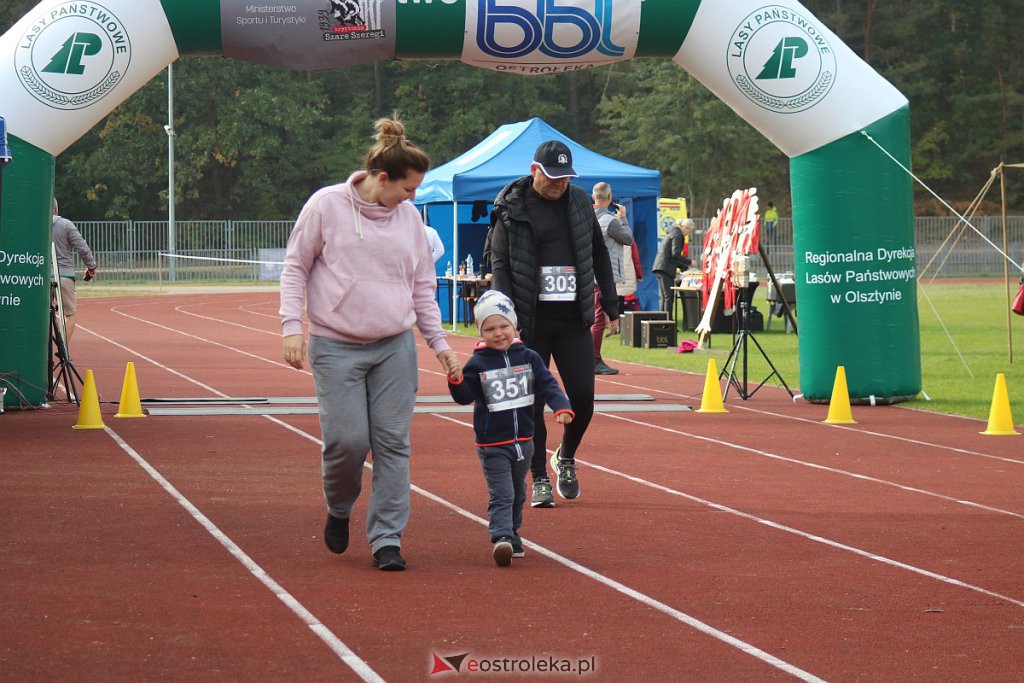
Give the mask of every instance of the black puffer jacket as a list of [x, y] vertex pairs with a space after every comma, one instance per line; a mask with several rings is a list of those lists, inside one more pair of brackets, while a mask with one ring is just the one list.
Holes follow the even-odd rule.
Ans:
[[[535, 237], [527, 212], [525, 194], [532, 182], [532, 176], [524, 176], [507, 185], [495, 199], [489, 234], [490, 264], [493, 275], [492, 287], [508, 295], [514, 303], [524, 338], [529, 342], [533, 334], [540, 279]], [[577, 301], [583, 322], [588, 328], [594, 323], [594, 305], [593, 298], [595, 281], [601, 292], [601, 304], [611, 320], [617, 319], [617, 298], [609, 255], [590, 197], [582, 188], [570, 184], [568, 192], [570, 230], [576, 259], [577, 277]]]

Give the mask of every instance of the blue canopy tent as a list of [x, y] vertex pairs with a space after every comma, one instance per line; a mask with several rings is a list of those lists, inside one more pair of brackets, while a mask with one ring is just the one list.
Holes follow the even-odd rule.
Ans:
[[[658, 243], [657, 200], [660, 194], [660, 172], [624, 163], [589, 150], [562, 134], [538, 117], [522, 122], [503, 125], [474, 147], [455, 159], [429, 171], [417, 193], [415, 204], [423, 209], [425, 220], [438, 231], [445, 246], [446, 256], [437, 263], [438, 275], [443, 274], [448, 262], [454, 263], [455, 271], [469, 254], [475, 263], [480, 263], [492, 202], [502, 188], [513, 179], [528, 174], [537, 147], [544, 141], [557, 139], [569, 146], [573, 154], [573, 166], [580, 176], [572, 181], [588, 191], [599, 181], [609, 182], [617, 203], [625, 205], [646, 276], [654, 258]], [[657, 307], [658, 291], [653, 277], [644, 277], [637, 292], [643, 308]], [[442, 312], [445, 316], [458, 307], [454, 290], [450, 302], [442, 301]]]

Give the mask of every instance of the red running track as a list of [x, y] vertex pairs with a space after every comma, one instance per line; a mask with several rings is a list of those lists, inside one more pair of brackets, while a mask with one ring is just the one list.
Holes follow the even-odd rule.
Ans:
[[[1024, 675], [1024, 458], [1019, 437], [981, 437], [982, 422], [898, 408], [855, 408], [856, 426], [824, 426], [825, 407], [792, 401], [780, 390], [765, 388], [746, 403], [730, 397], [727, 414], [651, 413], [597, 414], [580, 451], [582, 498], [525, 513], [527, 556], [506, 570], [493, 566], [485, 525], [486, 494], [467, 415], [416, 414], [413, 424], [413, 511], [403, 544], [409, 571], [387, 574], [373, 569], [363, 533], [366, 493], [353, 514], [353, 547], [339, 557], [324, 549], [317, 420], [314, 415], [114, 418], [126, 361], [134, 361], [142, 397], [312, 396], [312, 377], [281, 362], [276, 294], [248, 293], [83, 300], [73, 350], [77, 367], [96, 375], [107, 430], [72, 431], [77, 413], [67, 406], [0, 416], [2, 534], [0, 538], [0, 680], [117, 679], [438, 680], [458, 675], [488, 679], [487, 666], [534, 666], [557, 659], [597, 666], [587, 680], [966, 680], [1021, 680]], [[704, 376], [620, 363], [621, 375], [598, 379], [598, 393], [649, 393], [660, 402], [697, 404]], [[420, 341], [420, 395], [447, 393], [438, 365]], [[467, 654], [459, 672], [432, 674], [435, 658]], [[453, 347], [468, 355], [474, 340], [455, 336]], [[519, 678], [563, 675], [518, 669]]]

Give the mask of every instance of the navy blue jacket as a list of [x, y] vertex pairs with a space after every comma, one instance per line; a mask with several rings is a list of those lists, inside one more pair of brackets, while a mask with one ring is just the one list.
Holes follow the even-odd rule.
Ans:
[[[463, 378], [458, 384], [449, 380], [449, 389], [454, 401], [464, 405], [474, 403], [474, 425], [477, 446], [493, 446], [532, 440], [534, 433], [534, 404], [490, 410], [487, 401], [488, 393], [493, 404], [497, 400], [507, 400], [511, 403], [522, 402], [524, 394], [520, 388], [524, 385], [512, 377], [490, 380], [480, 378], [482, 374], [508, 369], [522, 375], [528, 366], [533, 372], [533, 399], [547, 404], [557, 414], [561, 412], [573, 413], [568, 400], [558, 383], [537, 353], [516, 339], [506, 352], [498, 351], [486, 347], [483, 341], [479, 342], [472, 356], [463, 367]], [[485, 387], [484, 381], [493, 386]]]

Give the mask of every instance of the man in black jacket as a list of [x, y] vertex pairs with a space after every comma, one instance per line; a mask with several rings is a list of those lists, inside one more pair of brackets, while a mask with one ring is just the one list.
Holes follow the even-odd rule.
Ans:
[[[557, 476], [557, 492], [565, 499], [577, 498], [580, 492], [574, 457], [593, 414], [595, 358], [590, 328], [594, 321], [594, 286], [600, 290], [602, 308], [609, 314], [611, 334], [618, 330], [617, 300], [608, 251], [588, 193], [569, 182], [577, 175], [572, 166], [572, 153], [564, 143], [555, 140], [542, 143], [538, 148], [529, 175], [513, 181], [502, 190], [494, 202], [489, 240], [493, 288], [509, 296], [516, 307], [523, 341], [540, 355], [547, 366], [554, 359], [576, 418], [564, 427], [562, 441], [550, 460]], [[546, 465], [546, 428], [543, 418], [543, 405], [535, 409], [534, 453], [531, 464], [533, 483], [531, 502], [532, 507], [554, 507]]]
[[680, 221], [669, 229], [660, 246], [652, 268], [659, 283], [661, 310], [665, 311], [672, 315], [674, 307], [674, 287], [676, 271], [689, 269], [692, 261], [682, 253], [687, 239], [693, 232], [694, 222], [688, 218]]

